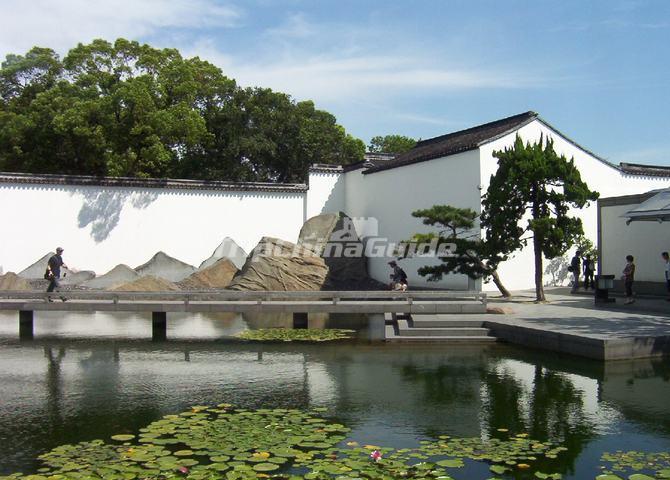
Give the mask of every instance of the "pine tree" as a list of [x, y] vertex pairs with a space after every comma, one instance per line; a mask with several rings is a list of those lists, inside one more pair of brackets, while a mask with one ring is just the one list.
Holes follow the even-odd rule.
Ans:
[[503, 285], [496, 271], [497, 265], [503, 258], [490, 250], [488, 245], [480, 237], [480, 231], [476, 223], [478, 215], [475, 211], [467, 208], [459, 208], [448, 205], [437, 205], [427, 209], [417, 210], [412, 213], [413, 217], [422, 218], [424, 225], [439, 226], [439, 231], [426, 234], [415, 234], [413, 240], [418, 243], [429, 243], [436, 238], [438, 247], [446, 243], [455, 245], [448, 256], [439, 257], [441, 264], [421, 267], [417, 272], [422, 276], [427, 276], [430, 282], [442, 279], [443, 275], [451, 273], [464, 274], [473, 279], [483, 278], [484, 280], [491, 279], [504, 297], [510, 297], [510, 293]]
[[485, 242], [489, 248], [503, 256], [507, 257], [527, 244], [528, 240], [532, 240], [535, 260], [535, 285], [537, 302], [545, 300], [542, 278], [543, 258], [551, 259], [564, 254], [583, 233], [582, 220], [569, 215], [569, 208], [582, 208], [598, 198], [599, 194], [590, 190], [581, 177], [573, 158], [569, 160], [563, 155], [559, 156], [554, 150], [552, 140], [541, 137], [537, 144], [524, 143], [517, 134], [514, 146], [493, 154], [498, 160], [498, 170], [491, 177], [490, 184], [482, 202], [481, 226], [486, 229]]

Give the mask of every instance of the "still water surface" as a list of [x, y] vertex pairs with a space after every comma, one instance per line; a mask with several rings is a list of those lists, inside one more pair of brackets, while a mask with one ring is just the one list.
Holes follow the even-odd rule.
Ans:
[[[328, 415], [352, 428], [350, 437], [356, 441], [398, 448], [416, 446], [418, 441], [444, 434], [455, 436], [494, 436], [498, 427], [528, 433], [534, 438], [559, 442], [570, 449], [560, 456], [555, 468], [567, 478], [592, 478], [598, 474], [601, 453], [615, 450], [670, 451], [670, 369], [667, 360], [604, 363], [499, 345], [462, 347], [421, 345], [415, 346], [371, 345], [362, 340], [346, 343], [306, 345], [292, 344], [269, 345], [245, 344], [224, 339], [248, 327], [291, 325], [289, 316], [244, 317], [235, 315], [168, 317], [168, 342], [150, 342], [150, 317], [101, 313], [88, 315], [37, 314], [34, 341], [18, 342], [16, 314], [0, 314], [0, 473], [31, 472], [40, 466], [34, 457], [60, 444], [84, 441], [139, 429], [166, 414], [177, 413], [195, 404], [231, 403], [244, 408], [277, 407], [328, 407]], [[343, 319], [315, 319], [312, 326], [341, 326]], [[348, 318], [346, 327], [361, 325], [360, 319]]]

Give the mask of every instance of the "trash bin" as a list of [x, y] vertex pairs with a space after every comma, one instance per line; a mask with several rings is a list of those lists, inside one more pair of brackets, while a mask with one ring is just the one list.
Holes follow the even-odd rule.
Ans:
[[595, 291], [594, 300], [596, 304], [601, 303], [606, 303], [615, 302], [615, 298], [609, 298], [609, 290], [614, 287], [614, 281], [615, 275], [596, 275], [595, 278], [596, 287]]

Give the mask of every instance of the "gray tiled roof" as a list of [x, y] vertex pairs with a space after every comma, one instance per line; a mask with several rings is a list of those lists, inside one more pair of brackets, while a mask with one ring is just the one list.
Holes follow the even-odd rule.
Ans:
[[229, 191], [292, 192], [306, 192], [308, 187], [304, 184], [267, 183], [253, 182], [230, 182], [201, 180], [167, 179], [120, 177], [106, 177], [71, 175], [8, 173], [0, 172], [0, 183], [40, 184], [49, 185], [109, 186], [114, 187], [153, 188], [175, 189]]
[[421, 141], [411, 150], [398, 156], [392, 160], [384, 162], [367, 169], [364, 173], [372, 173], [425, 161], [475, 149], [482, 145], [511, 132], [535, 120], [539, 115], [535, 112], [529, 111], [520, 114], [452, 133]]

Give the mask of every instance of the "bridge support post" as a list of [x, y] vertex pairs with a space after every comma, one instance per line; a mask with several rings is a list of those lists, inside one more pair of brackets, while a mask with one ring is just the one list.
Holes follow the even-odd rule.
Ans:
[[20, 310], [19, 313], [19, 340], [32, 340], [34, 337], [34, 326], [33, 324], [34, 312], [30, 310]]
[[296, 312], [294, 313], [293, 314], [293, 328], [296, 329], [307, 329], [308, 327], [308, 313]]
[[369, 314], [368, 318], [369, 340], [375, 342], [380, 341], [384, 341], [386, 336], [385, 333], [386, 323], [384, 314]]
[[163, 341], [167, 339], [166, 329], [167, 329], [167, 312], [152, 312], [152, 341]]

